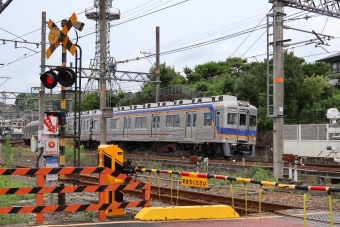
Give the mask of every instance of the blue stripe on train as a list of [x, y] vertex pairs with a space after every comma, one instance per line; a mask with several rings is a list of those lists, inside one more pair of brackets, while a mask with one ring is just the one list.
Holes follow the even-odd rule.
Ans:
[[249, 130], [249, 135], [248, 134], [248, 130], [246, 129], [227, 128], [216, 127], [216, 131], [220, 134], [237, 135], [237, 134], [241, 136], [250, 136], [256, 137], [257, 133], [257, 131], [255, 130]]

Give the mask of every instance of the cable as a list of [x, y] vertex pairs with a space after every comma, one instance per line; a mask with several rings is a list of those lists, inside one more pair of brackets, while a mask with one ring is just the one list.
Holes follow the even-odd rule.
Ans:
[[[256, 28], [252, 28], [245, 30], [232, 34], [225, 36], [217, 38], [207, 41], [191, 45], [175, 49], [169, 51], [161, 52], [160, 54], [161, 56], [179, 52], [195, 48], [207, 45], [218, 42], [228, 39], [236, 37], [254, 31], [266, 28], [266, 25], [262, 25], [262, 27]], [[122, 60], [124, 61], [118, 61], [117, 64], [126, 62], [131, 61], [143, 59], [150, 57], [153, 57], [157, 54], [150, 54], [152, 55], [147, 55], [147, 56], [134, 59]]]
[[[235, 53], [243, 44], [250, 36], [253, 32], [249, 33], [248, 35], [243, 41], [236, 49], [230, 56], [230, 59]], [[255, 28], [259, 26], [261, 23], [267, 16], [263, 17], [263, 18], [258, 24]], [[269, 10], [268, 14], [270, 11], [272, 11], [273, 7]], [[260, 36], [261, 37], [264, 33]], [[247, 52], [249, 50], [248, 48]], [[242, 57], [244, 54], [241, 56]]]
[[324, 26], [321, 33], [323, 32], [325, 28], [329, 18], [329, 15], [327, 18]]

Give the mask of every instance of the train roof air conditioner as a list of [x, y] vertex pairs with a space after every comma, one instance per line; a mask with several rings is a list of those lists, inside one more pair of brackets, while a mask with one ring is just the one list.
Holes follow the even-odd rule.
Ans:
[[237, 97], [235, 96], [225, 95], [222, 95], [218, 96], [213, 96], [212, 99], [213, 102], [218, 102], [233, 101], [237, 101]]
[[143, 105], [133, 105], [129, 107], [131, 108], [129, 109], [134, 110], [143, 108]]
[[158, 102], [158, 107], [172, 106], [174, 105], [174, 102]]
[[119, 107], [113, 107], [113, 112], [115, 112], [119, 110]]
[[183, 100], [179, 100], [180, 105], [190, 104], [193, 102], [191, 100], [181, 99]]
[[143, 105], [143, 108], [153, 108], [158, 107], [158, 103], [147, 103]]
[[198, 98], [198, 103], [205, 103], [213, 101], [212, 100], [212, 98], [207, 98], [201, 97], [203, 98]]
[[198, 103], [198, 99], [200, 98], [192, 98], [192, 102], [193, 104], [197, 104]]

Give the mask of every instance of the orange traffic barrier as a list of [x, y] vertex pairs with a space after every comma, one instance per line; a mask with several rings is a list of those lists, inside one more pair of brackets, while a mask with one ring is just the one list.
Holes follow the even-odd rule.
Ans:
[[[69, 167], [65, 168], [22, 168], [18, 169], [0, 168], [0, 175], [36, 175], [37, 182], [36, 187], [16, 188], [0, 188], [0, 195], [11, 194], [36, 194], [36, 206], [26, 206], [4, 207], [0, 207], [0, 214], [27, 213], [36, 213], [36, 224], [42, 224], [44, 218], [43, 214], [50, 212], [68, 212], [91, 211], [98, 210], [98, 218], [101, 222], [106, 220], [105, 210], [110, 209], [142, 207], [150, 206], [150, 184], [148, 183], [144, 184], [139, 181], [119, 172], [106, 168], [100, 167], [72, 168]], [[77, 192], [99, 192], [98, 204], [77, 204], [44, 206], [44, 193], [75, 193]], [[47, 174], [91, 174], [94, 173], [99, 173], [99, 185], [83, 186], [52, 186], [44, 187], [45, 180], [44, 176]], [[110, 191], [134, 190], [142, 188], [142, 201], [130, 202], [122, 202], [106, 203], [105, 192]], [[111, 175], [124, 181], [126, 184], [118, 184], [106, 185], [106, 179], [107, 175]]]

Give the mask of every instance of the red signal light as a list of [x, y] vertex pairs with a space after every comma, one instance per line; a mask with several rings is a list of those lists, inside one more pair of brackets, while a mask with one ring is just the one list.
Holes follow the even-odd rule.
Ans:
[[55, 73], [52, 71], [48, 71], [46, 72], [40, 76], [40, 79], [42, 83], [45, 87], [49, 89], [53, 89], [55, 86], [56, 88], [56, 86], [58, 82], [56, 73]]
[[72, 69], [68, 68], [63, 68], [59, 70], [58, 76], [58, 80], [61, 86], [69, 87], [73, 85], [76, 81], [76, 75], [74, 71]]

